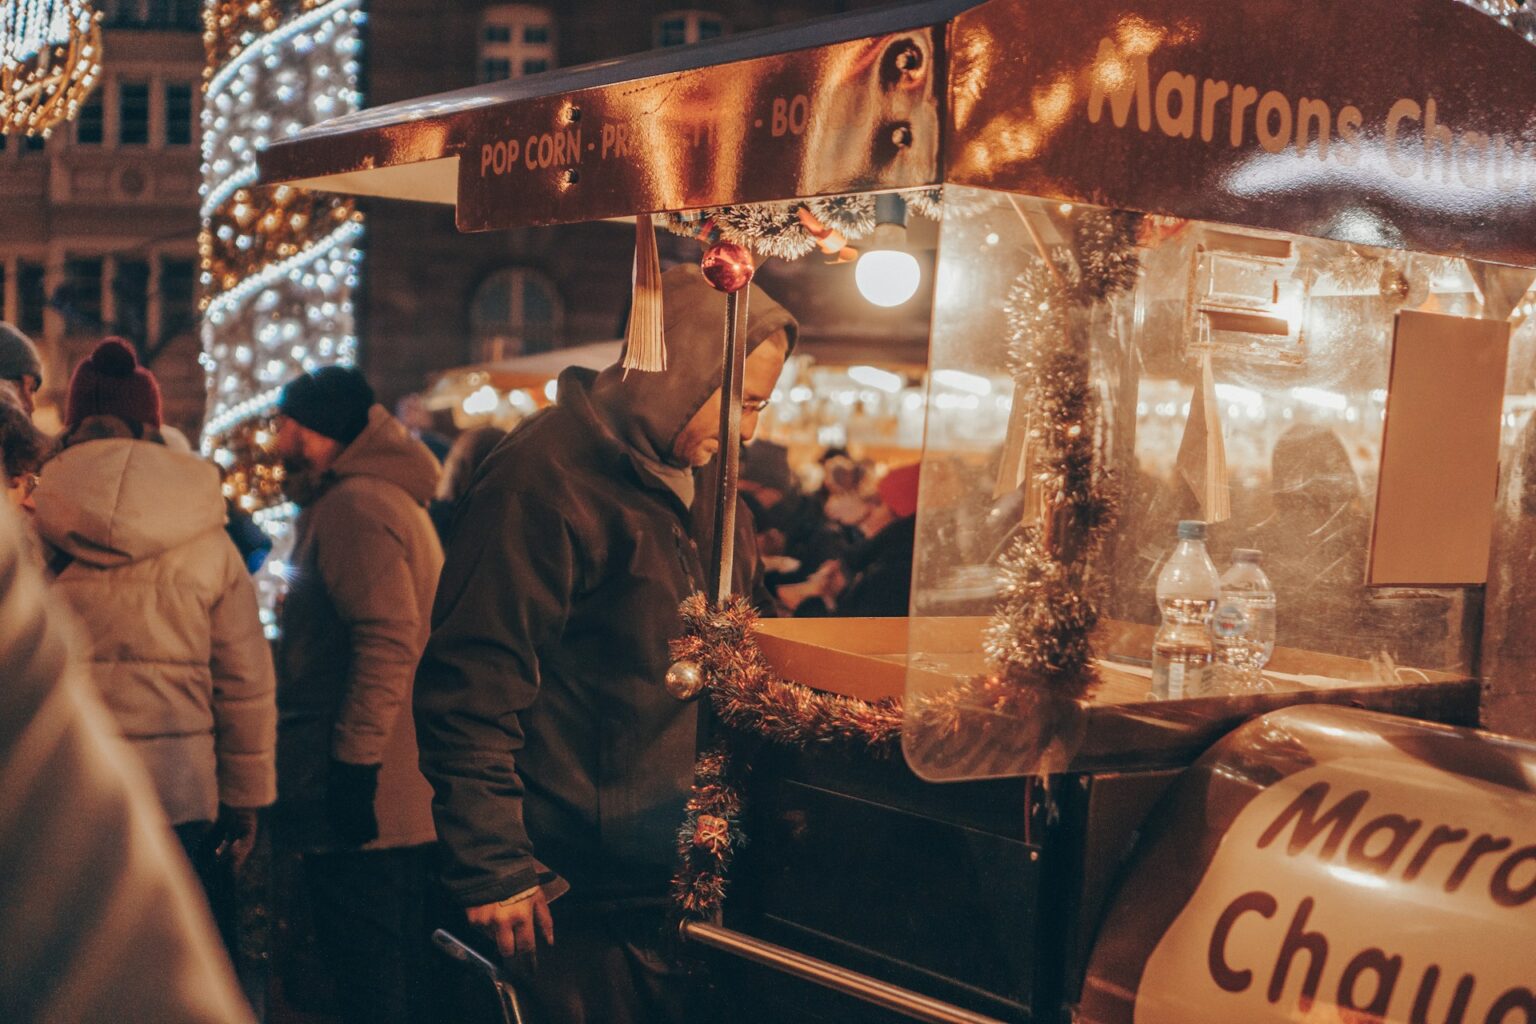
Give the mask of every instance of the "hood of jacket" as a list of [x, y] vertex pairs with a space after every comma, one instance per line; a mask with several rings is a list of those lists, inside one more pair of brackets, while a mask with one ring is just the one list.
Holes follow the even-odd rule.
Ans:
[[150, 440], [104, 439], [75, 444], [46, 464], [35, 497], [37, 530], [47, 541], [84, 563], [105, 568], [133, 563], [154, 557], [211, 530], [223, 527], [227, 514], [216, 467], [194, 454], [177, 451]]
[[[688, 422], [721, 385], [727, 296], [707, 283], [697, 265], [689, 264], [672, 268], [663, 275], [663, 310], [668, 369], [658, 372], [624, 371], [620, 362], [601, 371], [591, 391], [592, 400], [619, 439], [648, 466], [678, 469], [686, 476], [689, 470], [674, 463], [671, 447]], [[748, 306], [748, 323], [744, 349], [749, 354], [780, 329], [786, 331], [791, 352], [798, 336], [798, 323], [792, 315], [758, 286], [752, 284]]]
[[370, 408], [368, 426], [337, 458], [327, 475], [337, 480], [353, 477], [372, 477], [391, 483], [403, 490], [418, 504], [425, 505], [435, 496], [441, 469], [438, 461], [421, 441], [412, 436], [402, 424], [380, 404]]

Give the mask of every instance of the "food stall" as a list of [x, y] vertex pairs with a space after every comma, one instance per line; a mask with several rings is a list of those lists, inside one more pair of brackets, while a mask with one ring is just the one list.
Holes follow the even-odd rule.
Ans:
[[[1536, 60], [1521, 38], [1453, 0], [1365, 0], [1349, 5], [1223, 0], [1146, 3], [936, 0], [628, 58], [360, 112], [308, 129], [265, 154], [265, 181], [452, 204], [466, 232], [646, 214], [706, 242], [705, 266], [740, 271], [743, 247], [781, 258], [813, 251], [834, 230], [855, 247], [907, 211], [939, 221], [911, 614], [906, 619], [760, 622], [738, 604], [690, 601], [668, 686], [680, 699], [706, 699], [717, 720], [679, 839], [680, 932], [771, 1019], [981, 1021], [1536, 1020], [1536, 997], [1520, 957], [1536, 935], [1525, 908], [1536, 895], [1536, 747], [1474, 729], [1534, 734], [1527, 484], [1536, 347]], [[1183, 521], [1202, 521], [1212, 557], [1224, 567], [1235, 549], [1260, 549], [1274, 587], [1275, 647], [1258, 667], [1154, 700], [1161, 575]], [[733, 298], [724, 336], [727, 435], [739, 410], [739, 322], [751, 312]]]

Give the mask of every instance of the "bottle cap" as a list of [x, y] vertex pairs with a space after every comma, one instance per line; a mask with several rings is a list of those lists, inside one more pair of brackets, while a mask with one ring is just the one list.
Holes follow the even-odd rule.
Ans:
[[1236, 563], [1243, 563], [1260, 564], [1262, 560], [1262, 551], [1255, 549], [1250, 549], [1240, 548], [1233, 551], [1233, 561]]
[[1179, 540], [1206, 540], [1207, 525], [1204, 521], [1194, 520], [1183, 520], [1178, 523], [1177, 532]]

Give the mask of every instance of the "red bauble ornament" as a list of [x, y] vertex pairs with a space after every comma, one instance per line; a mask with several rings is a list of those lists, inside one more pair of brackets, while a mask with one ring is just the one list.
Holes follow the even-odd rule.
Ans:
[[736, 243], [722, 240], [711, 245], [703, 254], [700, 264], [703, 275], [714, 288], [725, 293], [734, 293], [746, 287], [751, 281], [755, 271], [755, 266], [750, 250]]

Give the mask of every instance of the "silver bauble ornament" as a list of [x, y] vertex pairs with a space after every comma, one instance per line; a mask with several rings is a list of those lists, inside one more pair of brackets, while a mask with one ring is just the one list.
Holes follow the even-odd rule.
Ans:
[[681, 660], [672, 664], [668, 669], [664, 678], [664, 684], [669, 694], [680, 701], [691, 701], [703, 691], [705, 684], [702, 669], [695, 661]]

